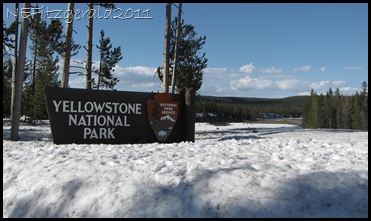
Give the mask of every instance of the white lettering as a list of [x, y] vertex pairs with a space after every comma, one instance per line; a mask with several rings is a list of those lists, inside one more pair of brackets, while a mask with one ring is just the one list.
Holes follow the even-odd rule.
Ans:
[[[92, 112], [94, 107], [92, 103], [93, 102], [89, 102], [85, 103], [85, 104], [84, 108], [85, 112], [91, 113]], [[88, 109], [88, 107], [86, 106], [90, 105], [90, 109]]]
[[[85, 115], [69, 114], [69, 118], [68, 125], [71, 126], [102, 126], [100, 127], [106, 126], [104, 127], [113, 126], [121, 126], [130, 127], [130, 123], [129, 125], [127, 121], [127, 116], [123, 116], [109, 115]], [[120, 118], [122, 117], [123, 119]]]
[[124, 126], [126, 127], [130, 127], [130, 124], [127, 123], [127, 116], [123, 116], [124, 118]]
[[87, 139], [87, 135], [91, 133], [91, 129], [89, 128], [84, 128], [84, 139]]
[[68, 109], [69, 105], [69, 101], [63, 101], [63, 112], [69, 112]]
[[111, 104], [111, 102], [107, 102], [106, 105], [106, 109], [109, 109], [105, 111], [107, 112], [105, 113], [111, 113], [112, 112], [112, 108], [110, 104]]
[[58, 112], [59, 106], [61, 103], [61, 101], [60, 101], [57, 103], [54, 99], [53, 101], [53, 105], [54, 103], [56, 110], [55, 108], [56, 111], [54, 112]]
[[75, 101], [70, 101], [66, 100], [60, 101], [52, 100], [53, 104], [55, 108], [55, 112], [79, 113], [106, 113], [110, 114], [111, 113], [115, 114], [119, 113], [124, 114], [142, 114], [141, 109], [141, 103], [119, 103], [105, 102], [101, 103], [88, 101], [89, 102]]
[[137, 103], [136, 106], [136, 114], [141, 114], [141, 104]]
[[113, 134], [113, 130], [116, 128], [108, 128], [108, 139], [115, 139], [114, 135]]
[[105, 104], [107, 103], [100, 104], [97, 104], [95, 101], [94, 104], [96, 112], [102, 112]]
[[76, 120], [77, 116], [78, 115], [74, 115], [74, 116], [70, 114], [69, 117], [69, 126], [71, 126], [71, 122], [75, 123], [73, 124], [76, 125], [77, 119]]
[[115, 128], [99, 128], [99, 129], [97, 134], [97, 129], [93, 128], [84, 128], [84, 139], [115, 139], [113, 132]]
[[[80, 125], [84, 126], [88, 126], [86, 124], [85, 118], [83, 117], [81, 117], [79, 123], [78, 121], [78, 126], [82, 126]], [[90, 122], [89, 121], [89, 123], [90, 123]]]

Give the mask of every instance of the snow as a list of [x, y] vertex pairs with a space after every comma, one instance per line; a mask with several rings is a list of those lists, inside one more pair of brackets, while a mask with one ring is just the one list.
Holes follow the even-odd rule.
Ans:
[[341, 130], [323, 129], [311, 130], [287, 124], [265, 124], [235, 123], [225, 126], [217, 126], [204, 123], [196, 123], [195, 142], [111, 145], [57, 145], [53, 144], [48, 121], [42, 121], [40, 125], [34, 126], [21, 123], [20, 130], [20, 140], [16, 142], [10, 141], [10, 119], [3, 119], [3, 217], [260, 217], [368, 217], [368, 131]]

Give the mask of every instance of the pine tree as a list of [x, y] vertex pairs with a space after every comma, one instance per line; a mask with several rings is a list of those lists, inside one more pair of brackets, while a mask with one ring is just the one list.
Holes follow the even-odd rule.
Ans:
[[303, 110], [303, 119], [302, 124], [304, 128], [328, 128], [349, 129], [368, 130], [368, 95], [367, 82], [362, 82], [362, 90], [359, 94], [358, 90], [353, 96], [341, 96], [339, 89], [337, 88], [334, 96], [331, 87], [325, 96], [321, 95], [318, 97], [312, 88], [311, 95], [310, 99]]
[[111, 41], [109, 37], [106, 38], [103, 30], [99, 33], [101, 34], [100, 43], [98, 47], [100, 54], [100, 59], [99, 68], [94, 70], [94, 72], [97, 76], [97, 83], [93, 82], [93, 88], [97, 89], [97, 90], [105, 88], [105, 89], [116, 90], [114, 88], [119, 81], [119, 79], [113, 76], [114, 69], [116, 64], [122, 59], [121, 47], [116, 47], [112, 49]]
[[352, 97], [348, 96], [344, 96], [342, 100], [341, 111], [341, 128], [344, 129], [351, 129], [352, 127], [351, 110], [351, 105], [352, 107], [351, 101]]
[[37, 119], [43, 119], [47, 118], [44, 91], [44, 87], [55, 87], [59, 84], [57, 72], [58, 68], [57, 64], [59, 59], [57, 54], [61, 54], [64, 49], [65, 51], [63, 37], [63, 26], [60, 20], [52, 19], [48, 25], [45, 20], [42, 19], [40, 13], [35, 13], [31, 19], [30, 34], [29, 34], [32, 44], [30, 48], [32, 56], [31, 68], [32, 78], [26, 82], [23, 100], [24, 108], [21, 108], [27, 116], [31, 117], [31, 122]]
[[361, 115], [362, 123], [361, 129], [366, 130], [368, 130], [368, 86], [366, 81], [365, 81], [363, 82], [362, 83], [362, 90], [360, 95], [361, 97], [361, 103], [360, 101], [361, 108], [360, 106], [361, 111]]
[[342, 97], [341, 97], [339, 88], [336, 88], [334, 99], [335, 115], [336, 129], [340, 129], [341, 127], [341, 106], [342, 102], [341, 101]]
[[354, 96], [352, 96], [351, 103], [351, 123], [352, 121], [351, 128], [354, 129], [361, 129], [361, 118], [360, 120], [361, 112], [361, 106], [362, 100], [361, 102], [361, 97], [358, 91], [357, 90]]
[[8, 116], [10, 116], [11, 98], [11, 84], [13, 64], [11, 58], [10, 60], [9, 56], [6, 56], [5, 61], [3, 61], [3, 117]]
[[[184, 88], [193, 88], [197, 92], [201, 88], [203, 77], [203, 71], [207, 66], [207, 58], [205, 57], [206, 53], [200, 54], [200, 50], [202, 50], [203, 46], [206, 42], [206, 36], [197, 37], [197, 34], [193, 25], [188, 24], [184, 25], [184, 21], [182, 18], [181, 23], [181, 30], [179, 34], [178, 52], [177, 59], [177, 64], [175, 72], [176, 77], [175, 82], [176, 86], [178, 90]], [[177, 16], [172, 22], [171, 27], [170, 53], [170, 73], [172, 73], [172, 68], [174, 64], [175, 44], [176, 40], [177, 20]]]
[[13, 46], [14, 40], [10, 38], [11, 33], [12, 35], [11, 29], [12, 31], [11, 27], [7, 27], [4, 20], [3, 21], [3, 53], [6, 53], [8, 47], [9, 48], [13, 48]]
[[91, 89], [92, 66], [92, 62], [93, 36], [93, 31], [94, 5], [97, 5], [106, 8], [115, 8], [115, 5], [112, 3], [88, 3], [88, 12], [89, 10], [88, 22], [87, 29], [88, 27], [87, 43], [86, 48], [85, 48], [87, 52], [86, 65], [86, 89]]

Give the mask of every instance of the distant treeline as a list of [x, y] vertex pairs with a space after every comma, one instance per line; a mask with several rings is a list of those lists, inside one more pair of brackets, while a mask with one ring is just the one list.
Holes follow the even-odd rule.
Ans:
[[355, 95], [349, 96], [341, 95], [339, 89], [337, 88], [334, 94], [331, 88], [327, 91], [326, 95], [321, 94], [317, 95], [312, 89], [310, 98], [304, 109], [302, 125], [305, 128], [324, 128], [347, 129], [351, 129], [368, 130], [368, 91], [367, 82], [362, 82], [362, 92], [356, 92]]
[[[212, 113], [217, 116], [212, 118], [221, 121], [234, 121], [255, 120], [260, 118], [264, 118], [264, 114], [268, 113], [278, 115], [289, 117], [299, 117], [302, 115], [304, 107], [308, 102], [309, 96], [297, 96], [277, 99], [267, 98], [252, 98], [230, 97], [198, 96], [196, 100], [196, 113], [203, 113], [206, 117], [208, 113]], [[211, 119], [203, 119], [206, 121]], [[201, 118], [196, 120], [202, 120]]]

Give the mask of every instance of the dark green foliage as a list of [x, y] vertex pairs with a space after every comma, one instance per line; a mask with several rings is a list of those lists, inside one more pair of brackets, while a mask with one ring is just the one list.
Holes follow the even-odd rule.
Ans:
[[263, 118], [265, 113], [270, 113], [278, 115], [284, 117], [300, 117], [303, 111], [303, 109], [307, 101], [311, 97], [307, 96], [298, 96], [279, 99], [259, 98], [251, 98], [229, 97], [198, 96], [196, 100], [196, 113], [204, 113], [205, 116], [208, 113], [212, 113], [218, 115], [221, 121], [234, 121], [255, 120], [258, 118]]
[[16, 22], [14, 22], [8, 27], [7, 28], [4, 19], [3, 21], [3, 52], [5, 52], [7, 47], [9, 48], [13, 48], [14, 47], [13, 42], [14, 44], [14, 40], [10, 38], [10, 35], [14, 34], [14, 30], [15, 28]]
[[112, 46], [110, 38], [104, 38], [104, 30], [101, 31], [100, 45], [96, 47], [99, 49], [100, 55], [100, 64], [99, 69], [94, 69], [93, 71], [98, 77], [98, 83], [93, 82], [93, 88], [97, 89], [97, 90], [105, 88], [106, 89], [114, 90], [115, 85], [119, 82], [119, 78], [113, 77], [114, 68], [117, 63], [122, 59], [121, 47], [116, 47], [112, 49]]
[[339, 89], [337, 88], [334, 95], [331, 88], [329, 90], [326, 94], [326, 96], [322, 95], [318, 95], [312, 90], [310, 98], [307, 104], [304, 108], [303, 115], [303, 120], [302, 124], [304, 128], [324, 128], [347, 129], [351, 129], [368, 130], [368, 91], [367, 84], [364, 80], [362, 84], [362, 89], [361, 93], [357, 92], [351, 96], [345, 96], [341, 95]]
[[4, 61], [3, 66], [3, 117], [8, 116], [10, 116], [10, 112], [11, 106], [10, 108], [11, 102], [11, 84], [12, 74], [13, 64], [10, 58], [9, 57]]
[[[175, 72], [176, 77], [175, 84], [178, 89], [185, 88], [193, 88], [197, 92], [201, 88], [203, 77], [203, 69], [207, 67], [207, 58], [205, 57], [205, 53], [201, 54], [199, 52], [202, 48], [206, 41], [206, 36], [198, 37], [194, 27], [195, 26], [184, 24], [184, 20], [182, 18], [181, 25], [181, 30], [179, 39], [177, 64]], [[173, 73], [172, 69], [174, 65], [175, 44], [176, 40], [177, 18], [172, 21], [171, 27], [170, 42], [170, 73]], [[168, 83], [171, 84], [171, 78]]]
[[10, 116], [11, 94], [11, 85], [12, 79], [13, 63], [10, 54], [7, 50], [9, 49], [13, 49], [14, 51], [14, 39], [10, 38], [12, 37], [10, 36], [15, 34], [16, 25], [17, 23], [15, 20], [8, 28], [6, 25], [4, 19], [3, 21], [3, 117], [6, 116]]
[[31, 19], [29, 31], [29, 35], [31, 42], [30, 50], [32, 55], [32, 60], [29, 61], [26, 66], [26, 72], [30, 73], [28, 78], [25, 79], [25, 83], [22, 104], [22, 115], [26, 115], [33, 121], [39, 119], [47, 119], [47, 112], [45, 102], [44, 87], [56, 87], [60, 84], [58, 80], [58, 74], [57, 72], [58, 68], [57, 64], [59, 60], [58, 56], [55, 54], [63, 54], [64, 46], [63, 26], [60, 20], [51, 20], [49, 24], [41, 18], [40, 13], [36, 13]]

